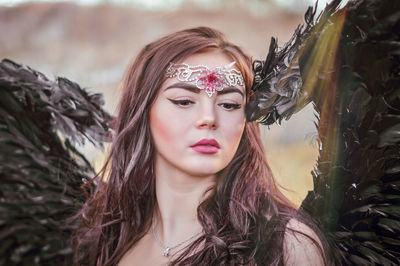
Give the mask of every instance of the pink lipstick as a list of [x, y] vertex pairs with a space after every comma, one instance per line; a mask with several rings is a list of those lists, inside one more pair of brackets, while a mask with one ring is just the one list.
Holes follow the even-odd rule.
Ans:
[[191, 146], [190, 147], [197, 152], [205, 154], [213, 154], [217, 153], [220, 148], [219, 143], [214, 139], [203, 139]]

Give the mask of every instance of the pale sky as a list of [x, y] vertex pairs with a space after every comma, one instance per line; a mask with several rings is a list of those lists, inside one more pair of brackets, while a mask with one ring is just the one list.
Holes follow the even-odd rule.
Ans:
[[[161, 9], [172, 9], [179, 6], [179, 5], [186, 0], [70, 0], [67, 2], [72, 2], [83, 5], [95, 5], [103, 2], [107, 2], [115, 4], [130, 4], [139, 5], [146, 9], [158, 10]], [[309, 5], [314, 5], [315, 0], [272, 0], [282, 7], [289, 7], [297, 4], [300, 2], [305, 3]], [[0, 6], [12, 6], [17, 5], [21, 3], [28, 2], [34, 2], [29, 0], [0, 0]], [[318, 9], [320, 10], [331, 0], [319, 0]], [[205, 4], [215, 2], [214, 0], [192, 0], [192, 1]], [[65, 2], [65, 0], [36, 0], [35, 2]]]

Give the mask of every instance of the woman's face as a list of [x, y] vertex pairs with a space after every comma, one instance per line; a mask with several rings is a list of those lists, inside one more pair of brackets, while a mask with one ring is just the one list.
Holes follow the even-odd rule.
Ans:
[[[166, 165], [194, 176], [203, 176], [215, 174], [227, 166], [232, 159], [238, 147], [245, 125], [245, 114], [244, 110], [246, 99], [246, 92], [244, 86], [237, 85], [230, 87], [224, 87], [222, 91], [213, 93], [211, 97], [202, 89], [198, 89], [193, 82], [180, 80], [176, 77], [170, 77], [164, 82], [159, 91], [157, 97], [150, 110], [150, 128], [156, 151], [156, 163], [162, 162]], [[228, 65], [233, 61], [228, 56], [217, 50], [209, 50], [202, 53], [193, 54], [182, 61], [173, 63], [185, 63], [191, 66], [203, 65], [211, 69]], [[209, 74], [206, 78], [210, 78]]]

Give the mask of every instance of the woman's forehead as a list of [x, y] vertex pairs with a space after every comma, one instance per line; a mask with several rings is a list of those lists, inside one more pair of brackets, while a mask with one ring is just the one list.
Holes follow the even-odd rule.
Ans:
[[[227, 55], [221, 51], [216, 49], [210, 49], [194, 54], [193, 54], [175, 63], [185, 63], [189, 65], [195, 66], [196, 65], [203, 65], [208, 67], [209, 68], [221, 67], [225, 66], [229, 64], [234, 60]], [[237, 67], [232, 67], [235, 68]]]

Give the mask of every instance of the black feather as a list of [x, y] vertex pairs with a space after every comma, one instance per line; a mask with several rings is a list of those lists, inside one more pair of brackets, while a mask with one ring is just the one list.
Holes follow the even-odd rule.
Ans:
[[[277, 40], [272, 37], [270, 42], [269, 51], [265, 61], [257, 60], [253, 62], [253, 67], [254, 77], [252, 89], [254, 94], [246, 107], [247, 121], [257, 121], [265, 125], [269, 125], [275, 122], [279, 123], [284, 119], [289, 119], [291, 115], [300, 110], [311, 101], [310, 95], [301, 90], [303, 85], [304, 73], [300, 69], [300, 63], [302, 58], [307, 58], [307, 53], [313, 49], [309, 41], [316, 39], [320, 32], [314, 29], [323, 26], [336, 10], [341, 1], [336, 0], [329, 4], [324, 11], [319, 17], [319, 22], [316, 26], [314, 21], [315, 13], [315, 9], [309, 7], [305, 15], [306, 24], [299, 25], [292, 37], [281, 49], [278, 49]], [[299, 54], [303, 54], [301, 59]]]
[[85, 139], [100, 147], [109, 135], [109, 122], [111, 117], [101, 109], [102, 99], [101, 95], [88, 93], [75, 83], [63, 78], [58, 78], [56, 82], [48, 80], [44, 75], [29, 68], [5, 59], [0, 64], [0, 243], [0, 265], [51, 265], [62, 264], [71, 265], [72, 250], [69, 241], [72, 232], [76, 225], [67, 221], [82, 205], [85, 200], [84, 192], [81, 188], [83, 181], [91, 178], [96, 174], [87, 159], [76, 149], [75, 144], [83, 144]]
[[[255, 120], [268, 125], [288, 118], [307, 103], [312, 101], [317, 112], [320, 153], [316, 167], [312, 173], [314, 181], [314, 190], [309, 192], [301, 207], [318, 221], [332, 244], [336, 264], [351, 265], [400, 265], [400, 80], [400, 1], [381, 0], [350, 1], [343, 9], [337, 9], [341, 1], [332, 1], [314, 24], [314, 12], [307, 11], [305, 28], [301, 31], [297, 30], [290, 41], [278, 52], [275, 41], [271, 42], [270, 50], [265, 62], [256, 62], [254, 66], [255, 78], [254, 86], [255, 94], [247, 109], [248, 120]], [[297, 83], [303, 83], [301, 89], [289, 81], [301, 79]], [[287, 74], [297, 70], [293, 78]], [[285, 58], [288, 64], [283, 64]]]

